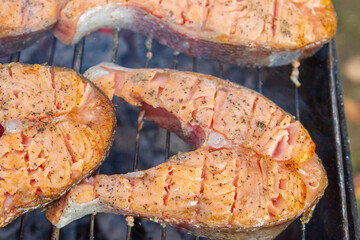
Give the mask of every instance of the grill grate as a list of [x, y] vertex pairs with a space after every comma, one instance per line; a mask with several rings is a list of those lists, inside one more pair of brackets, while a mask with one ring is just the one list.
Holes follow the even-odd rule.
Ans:
[[[283, 233], [276, 239], [288, 239], [290, 235], [292, 239], [325, 239], [329, 238], [342, 239], [359, 239], [358, 221], [354, 191], [348, 139], [344, 116], [340, 82], [338, 77], [334, 44], [330, 42], [315, 56], [302, 62], [300, 69], [301, 78], [303, 85], [300, 89], [289, 83], [284, 82], [284, 78], [289, 78], [289, 67], [275, 68], [265, 68], [249, 69], [236, 67], [240, 72], [237, 76], [250, 75], [257, 80], [256, 85], [248, 84], [242, 85], [250, 85], [258, 91], [273, 100], [276, 91], [286, 88], [292, 90], [284, 93], [292, 97], [284, 99], [293, 103], [287, 109], [285, 104], [280, 106], [293, 113], [298, 120], [302, 119], [305, 127], [312, 133], [317, 127], [322, 128], [318, 124], [325, 123], [324, 129], [320, 129], [320, 134], [314, 132], [314, 141], [319, 144], [319, 153], [328, 172], [329, 182], [329, 188], [315, 211], [313, 219], [307, 226], [307, 232], [304, 225], [297, 220]], [[74, 70], [81, 72], [84, 53], [85, 37], [74, 47], [72, 66]], [[143, 117], [144, 112], [139, 112], [133, 162], [133, 169], [137, 170], [139, 158], [141, 131], [144, 124]], [[112, 33], [111, 61], [115, 63], [118, 57], [121, 32], [116, 28]], [[216, 75], [222, 78], [229, 78], [229, 72], [236, 68], [218, 61]], [[53, 65], [57, 41], [54, 37], [51, 37], [50, 51], [47, 63]], [[147, 50], [145, 58], [145, 67], [148, 67], [152, 56], [151, 50], [153, 43], [149, 38], [145, 43]], [[18, 240], [24, 239], [24, 230], [26, 226], [27, 215], [23, 215], [20, 222]], [[167, 130], [165, 142], [165, 161], [170, 157], [170, 143], [171, 134]], [[88, 238], [95, 239], [95, 215], [91, 215]], [[332, 128], [333, 132], [327, 136], [331, 139], [329, 147], [321, 143], [322, 133]], [[60, 230], [51, 225], [50, 240], [60, 240]], [[172, 69], [178, 69], [180, 61], [178, 52], [173, 52]], [[192, 71], [197, 72], [203, 60], [191, 59]], [[315, 120], [310, 116], [312, 111], [320, 106], [309, 106], [310, 103], [327, 105], [319, 112], [315, 112]], [[20, 52], [10, 56], [1, 62], [14, 62], [20, 60]], [[134, 239], [133, 228], [127, 227], [126, 240]], [[322, 110], [329, 115], [330, 120], [322, 121], [318, 119]], [[167, 227], [162, 227], [160, 236], [162, 240], [167, 239]], [[279, 76], [285, 76], [280, 82], [274, 80], [274, 84], [266, 80], [271, 77], [275, 78]], [[135, 227], [140, 228], [139, 219], [135, 219]], [[304, 101], [308, 108], [304, 109]], [[277, 103], [285, 98], [280, 98]], [[321, 225], [328, 225], [327, 228]]]
[[[336, 149], [336, 158], [338, 159], [337, 164], [338, 169], [344, 169], [343, 164], [342, 150], [340, 133], [339, 116], [337, 105], [337, 99], [335, 91], [331, 91], [331, 102], [333, 106], [332, 111], [333, 118], [334, 124], [334, 130]], [[340, 181], [338, 181], [340, 192], [341, 200], [340, 198], [341, 206], [343, 233], [344, 239], [349, 239], [348, 217], [347, 214], [347, 206], [345, 189], [344, 176], [344, 171], [339, 171], [339, 177]], [[335, 79], [333, 61], [329, 60], [330, 70], [330, 87], [335, 90]], [[334, 55], [333, 48], [330, 44], [329, 53], [331, 57]]]

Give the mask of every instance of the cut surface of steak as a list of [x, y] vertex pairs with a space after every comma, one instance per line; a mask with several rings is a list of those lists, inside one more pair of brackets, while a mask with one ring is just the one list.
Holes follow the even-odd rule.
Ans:
[[96, 86], [79, 75], [75, 71], [63, 68], [38, 65], [31, 66], [17, 63], [0, 65], [0, 227], [4, 226], [23, 213], [40, 207], [61, 196], [72, 186], [91, 174], [100, 164], [106, 156], [112, 142], [115, 126], [115, 111], [110, 101]]
[[74, 220], [94, 212], [104, 212], [136, 216], [171, 225], [203, 237], [233, 239], [273, 239], [289, 224], [301, 214], [310, 211], [322, 196], [327, 185], [326, 173], [320, 160], [314, 152], [315, 146], [308, 133], [300, 123], [265, 97], [251, 90], [231, 82], [202, 74], [164, 69], [129, 69], [105, 63], [89, 69], [84, 75], [90, 79], [111, 98], [115, 95], [119, 96], [129, 103], [140, 108], [146, 112], [146, 118], [177, 134], [193, 146], [196, 150], [171, 157], [167, 162], [147, 170], [109, 176], [101, 175], [85, 180], [48, 208], [47, 217], [56, 227], [62, 227]]
[[161, 43], [171, 47], [176, 50], [195, 57], [216, 59], [241, 65], [259, 66], [263, 65], [270, 66], [284, 65], [303, 57], [310, 55], [332, 38], [336, 31], [337, 22], [335, 13], [331, 1], [309, 0], [302, 1], [288, 0], [253, 0], [231, 1], [215, 0], [185, 1], [155, 0], [147, 1], [131, 0], [127, 1], [119, 0], [106, 1], [102, 0], [93, 1], [81, 0], [71, 0], [61, 12], [59, 20], [56, 25], [54, 31], [55, 36], [66, 44], [73, 44], [80, 40], [85, 34], [101, 27], [119, 28], [125, 28], [141, 33], [157, 40]]

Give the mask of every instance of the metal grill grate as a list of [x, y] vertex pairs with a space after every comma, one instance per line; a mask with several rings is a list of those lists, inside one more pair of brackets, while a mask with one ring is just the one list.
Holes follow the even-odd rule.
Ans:
[[[304, 86], [298, 88], [294, 86], [285, 79], [289, 77], [289, 67], [249, 69], [231, 66], [225, 63], [218, 62], [215, 66], [217, 66], [216, 75], [222, 78], [229, 78], [230, 72], [236, 68], [238, 78], [249, 75], [257, 80], [256, 85], [250, 84], [253, 88], [271, 99], [279, 97], [275, 92], [287, 89], [285, 98], [279, 98], [277, 104], [284, 99], [294, 103], [279, 105], [288, 111], [293, 113], [305, 126], [310, 132], [319, 146], [317, 149], [327, 171], [330, 182], [327, 193], [319, 203], [312, 220], [306, 227], [297, 220], [277, 239], [300, 239], [326, 239], [330, 237], [336, 239], [359, 239], [358, 221], [352, 179], [352, 173], [347, 133], [343, 111], [341, 87], [337, 73], [337, 67], [333, 41], [326, 46], [315, 56], [302, 62], [300, 78]], [[135, 142], [135, 151], [133, 161], [133, 170], [137, 170], [139, 158], [141, 130], [144, 124], [143, 118], [144, 113], [140, 112], [137, 123], [137, 130]], [[85, 42], [85, 37], [74, 48], [72, 68], [81, 73]], [[119, 50], [120, 30], [115, 29], [112, 36], [111, 61], [116, 62]], [[50, 51], [47, 63], [53, 65], [57, 42], [55, 38], [51, 37]], [[145, 44], [147, 49], [145, 67], [149, 66], [151, 59], [152, 40], [148, 39]], [[165, 142], [165, 161], [170, 157], [170, 132], [167, 130]], [[91, 215], [88, 238], [95, 239], [95, 215]], [[24, 239], [24, 232], [27, 216], [23, 215], [20, 222], [18, 240]], [[187, 62], [192, 61], [192, 71], [196, 72], [203, 61], [195, 58], [187, 58]], [[52, 226], [50, 232], [50, 240], [60, 239], [60, 230]], [[180, 62], [178, 53], [173, 51], [172, 68], [177, 69]], [[123, 239], [125, 235], [127, 240], [134, 239], [132, 227], [128, 227], [126, 232], [118, 239]], [[20, 60], [20, 52], [6, 58], [3, 62], [14, 62]], [[167, 227], [162, 227], [160, 236], [162, 240], [167, 239]], [[331, 140], [326, 143], [321, 142], [322, 136], [325, 131], [330, 132], [326, 136]], [[322, 110], [314, 113], [315, 117], [310, 113], [319, 106], [315, 104], [325, 104]], [[270, 82], [269, 78], [275, 78], [281, 76], [279, 81]], [[317, 124], [325, 124], [318, 134], [315, 128], [322, 127]], [[139, 219], [135, 219], [134, 224], [139, 228]], [[318, 119], [322, 117], [329, 117], [324, 122]], [[326, 231], [323, 224], [328, 224]], [[327, 116], [320, 116], [323, 112]], [[313, 102], [314, 106], [310, 106]]]

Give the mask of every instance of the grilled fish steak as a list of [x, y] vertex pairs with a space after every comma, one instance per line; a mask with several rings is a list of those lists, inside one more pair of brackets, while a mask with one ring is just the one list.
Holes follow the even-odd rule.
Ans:
[[299, 122], [260, 94], [239, 85], [207, 75], [172, 70], [146, 69], [133, 70], [105, 63], [89, 69], [85, 75], [102, 89], [111, 98], [114, 94], [121, 97], [127, 102], [144, 110], [148, 119], [169, 130], [174, 132], [193, 145], [196, 150], [171, 157], [167, 162], [147, 170], [112, 176], [101, 175], [85, 180], [48, 208], [47, 217], [56, 227], [62, 227], [74, 220], [93, 212], [105, 212], [136, 216], [171, 225], [200, 236], [211, 238], [242, 239], [254, 238], [259, 239], [272, 239], [297, 217], [306, 211], [311, 211], [323, 194], [327, 184], [327, 177], [320, 160], [314, 152], [315, 146], [308, 133]]
[[8, 55], [21, 50], [29, 46], [34, 42], [44, 36], [54, 25], [58, 19], [60, 11], [69, 0], [0, 0], [0, 56]]
[[214, 0], [188, 1], [152, 0], [148, 1], [136, 0], [125, 1], [121, 0], [104, 1], [71, 0], [61, 12], [59, 20], [54, 29], [54, 35], [66, 44], [73, 44], [80, 40], [85, 34], [101, 27], [115, 27], [126, 28], [146, 35], [176, 50], [195, 57], [214, 59], [242, 65], [258, 66], [262, 65], [271, 66], [283, 65], [312, 54], [335, 35], [337, 22], [336, 17], [331, 0], [270, 0], [248, 0], [240, 1]]
[[4, 226], [23, 213], [40, 207], [61, 196], [72, 186], [91, 174], [99, 165], [107, 154], [113, 139], [115, 125], [115, 111], [110, 101], [95, 85], [79, 75], [75, 71], [63, 68], [38, 65], [31, 66], [17, 63], [0, 65], [0, 227]]

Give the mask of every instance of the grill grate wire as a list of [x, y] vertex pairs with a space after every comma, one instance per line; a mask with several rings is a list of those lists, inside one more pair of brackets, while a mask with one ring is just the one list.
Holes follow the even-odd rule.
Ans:
[[[299, 122], [300, 120], [300, 114], [299, 103], [299, 99], [298, 86], [294, 85], [295, 89], [294, 91], [295, 93], [294, 99], [295, 97], [295, 104], [296, 118]], [[262, 69], [261, 67], [257, 67], [257, 71], [258, 91], [260, 94], [263, 94], [263, 83], [262, 76], [261, 71], [262, 73]], [[301, 238], [302, 240], [306, 240], [306, 235], [305, 231], [306, 227], [306, 224], [302, 223], [301, 224]]]
[[[144, 122], [144, 118], [145, 112], [141, 111], [138, 118], [137, 123], [137, 131], [135, 145], [135, 150], [133, 164], [133, 170], [137, 172], [137, 166], [139, 158], [139, 150], [140, 146], [141, 132]], [[80, 42], [75, 45], [73, 63], [73, 69], [80, 73], [83, 54], [83, 50], [85, 42], [85, 37]], [[114, 64], [116, 61], [116, 57], [118, 52], [119, 38], [119, 30], [115, 29], [113, 31], [112, 52], [112, 56], [111, 60]], [[145, 44], [148, 51], [146, 55], [145, 68], [148, 68], [152, 55], [151, 49], [152, 47], [152, 39], [148, 38]], [[166, 133], [165, 152], [165, 161], [169, 158], [170, 146], [170, 138], [171, 134], [168, 130]], [[300, 119], [299, 102], [298, 87], [295, 86], [295, 95], [296, 117], [299, 121]], [[89, 236], [90, 240], [95, 239], [94, 228], [95, 214], [91, 214], [90, 231]], [[261, 95], [262, 91], [263, 82], [261, 76], [261, 67], [257, 67], [258, 90]], [[174, 52], [173, 69], [177, 69], [179, 52]], [[61, 231], [52, 225], [52, 231], [50, 232], [55, 232], [56, 237], [50, 240], [56, 240], [60, 239], [59, 235]], [[192, 71], [197, 73], [197, 58], [193, 57], [192, 60]], [[130, 240], [132, 235], [132, 227], [128, 225], [126, 239]], [[222, 78], [223, 76], [223, 66], [222, 62], [218, 62], [219, 70], [219, 77]], [[161, 240], [166, 240], [166, 226], [163, 226], [161, 233]], [[56, 41], [55, 37], [54, 40], [50, 57], [52, 63]], [[305, 224], [302, 224], [302, 240], [305, 240]], [[20, 231], [21, 237], [23, 230], [23, 217], [26, 218], [23, 214], [21, 223], [22, 225], [22, 231]], [[196, 236], [196, 240], [200, 240], [200, 236]], [[133, 221], [139, 221], [137, 218]]]
[[24, 232], [25, 222], [26, 214], [25, 214], [21, 216], [20, 227], [18, 239], [20, 240], [23, 239]]
[[[335, 89], [339, 79], [335, 79], [334, 53], [334, 43], [332, 40], [329, 44], [329, 56], [328, 60], [329, 66], [330, 88], [331, 105], [334, 127], [333, 131], [335, 136], [337, 166], [339, 177], [338, 183], [340, 191], [340, 196], [342, 219], [342, 229], [344, 239], [349, 239], [349, 232], [347, 208], [346, 196], [344, 178], [342, 148], [341, 142], [345, 140], [340, 136], [341, 130], [339, 120], [339, 113], [337, 103], [337, 96], [342, 93], [337, 93]], [[84, 51], [85, 37], [80, 42], [75, 45], [72, 65], [73, 69], [80, 73], [81, 70], [82, 60]], [[139, 149], [141, 133], [141, 129], [143, 125], [143, 114], [145, 113], [140, 112], [139, 116], [135, 147], [135, 152], [133, 166], [135, 171], [137, 168], [137, 164], [139, 156]], [[120, 30], [114, 28], [113, 33], [113, 40], [111, 61], [115, 63], [118, 52], [119, 38], [119, 34]], [[295, 86], [294, 91], [296, 118], [300, 120], [299, 88]], [[48, 61], [49, 66], [53, 64], [57, 40], [53, 36]], [[50, 240], [60, 240], [60, 230], [54, 226], [51, 226], [50, 235]], [[258, 89], [259, 93], [263, 92], [262, 68], [258, 67], [257, 69]], [[171, 134], [168, 130], [166, 134], [165, 153], [165, 160], [169, 159], [170, 141]], [[24, 235], [24, 230], [26, 219], [26, 214], [21, 216], [20, 227], [18, 237], [19, 240], [23, 239]], [[146, 40], [146, 46], [148, 50], [146, 57], [145, 67], [147, 67], [152, 56], [151, 49], [151, 39]], [[21, 54], [21, 52], [17, 52], [17, 53], [10, 55], [8, 59], [9, 62], [19, 62]], [[90, 225], [90, 239], [94, 239], [94, 225], [95, 215], [92, 215]], [[177, 69], [179, 52], [174, 52], [173, 68]], [[219, 77], [223, 77], [224, 71], [223, 62], [218, 62], [219, 72]], [[301, 239], [305, 240], [305, 224], [301, 224]], [[193, 71], [197, 72], [197, 59], [193, 57], [192, 62]], [[164, 227], [161, 233], [161, 239], [166, 240], [166, 228]], [[126, 239], [131, 240], [131, 227], [128, 227], [127, 232]], [[198, 236], [196, 240], [200, 239]]]
[[[111, 63], [115, 63], [118, 50], [119, 32], [119, 30], [117, 29], [113, 29], [112, 49]], [[96, 213], [92, 213], [91, 216], [90, 224], [89, 237], [90, 240], [94, 240], [95, 238], [95, 219]], [[95, 171], [95, 175], [96, 175], [100, 173], [100, 167]]]
[[[139, 156], [139, 151], [141, 134], [141, 130], [144, 124], [144, 121], [143, 121], [145, 113], [143, 110], [141, 110], [138, 117], [137, 122], [137, 130], [135, 146], [135, 151], [133, 165], [133, 171], [137, 171], [137, 168]], [[145, 68], [148, 68], [149, 63], [152, 57], [152, 51], [151, 53], [152, 45], [152, 39], [148, 37], [145, 44], [147, 49], [145, 65]], [[132, 228], [133, 227], [128, 224], [127, 229], [127, 235], [125, 239], [130, 240], [132, 235]], [[134, 225], [139, 224], [139, 220], [138, 219], [134, 219]], [[130, 216], [126, 218], [130, 219]]]
[[339, 170], [339, 181], [338, 181], [340, 192], [340, 196], [342, 219], [342, 227], [344, 239], [349, 239], [349, 225], [348, 220], [347, 207], [344, 176], [344, 171], [342, 149], [342, 143], [340, 133], [339, 113], [337, 105], [337, 100], [335, 83], [334, 62], [334, 41], [331, 41], [329, 45], [329, 52], [330, 56], [328, 60], [329, 62], [330, 74], [329, 72], [330, 78], [330, 88], [333, 91], [330, 91], [330, 95], [332, 106], [332, 113], [333, 117], [332, 117], [334, 124], [334, 132], [336, 148], [337, 166]]
[[[294, 85], [295, 91], [294, 89], [295, 97], [295, 106], [296, 118], [299, 122], [300, 121], [300, 117], [299, 100], [299, 86], [296, 86], [294, 83]], [[306, 224], [301, 221], [301, 238], [302, 240], [306, 240]], [[259, 81], [259, 87], [260, 85], [260, 79]], [[300, 76], [299, 79], [300, 81]]]
[[[170, 152], [170, 143], [171, 135], [170, 131], [167, 130], [166, 133], [165, 151], [165, 160], [166, 162], [169, 158]], [[177, 69], [178, 57], [178, 56], [177, 52], [174, 52], [173, 67], [173, 69]], [[166, 225], [163, 225], [161, 231], [161, 240], [165, 240], [166, 238]]]
[[18, 62], [20, 58], [21, 52], [17, 52], [13, 54], [10, 56], [10, 62]]
[[[75, 71], [80, 72], [81, 70], [82, 61], [83, 57], [83, 53], [85, 42], [85, 38], [83, 38], [75, 45], [73, 57], [72, 67]], [[50, 240], [59, 240], [60, 238], [60, 229], [52, 225], [51, 227], [50, 236]], [[55, 53], [53, 51], [50, 55], [50, 57], [52, 57], [51, 61], [53, 61], [53, 58]], [[54, 46], [56, 42], [54, 40], [53, 44], [52, 49], [55, 49], [55, 46]]]
[[[166, 162], [169, 158], [170, 152], [170, 145], [171, 135], [170, 131], [167, 130], [166, 133], [165, 151], [165, 160]], [[179, 53], [178, 52], [174, 52], [173, 55], [173, 69], [177, 69], [178, 61], [178, 57]], [[165, 240], [166, 238], [166, 227], [168, 226], [164, 225], [166, 226], [162, 226], [161, 235], [161, 240]]]
[[113, 29], [113, 33], [112, 46], [112, 53], [111, 62], [114, 63], [116, 62], [116, 58], [118, 54], [119, 42], [119, 35], [120, 29]]
[[257, 83], [258, 87], [258, 91], [261, 95], [263, 93], [262, 89], [263, 83], [261, 76], [261, 67], [257, 67], [257, 75], [258, 85]]
[[49, 56], [48, 63], [49, 65], [53, 65], [54, 58], [55, 52], [57, 41], [58, 40], [54, 37], [52, 37], [52, 41], [51, 48]]

